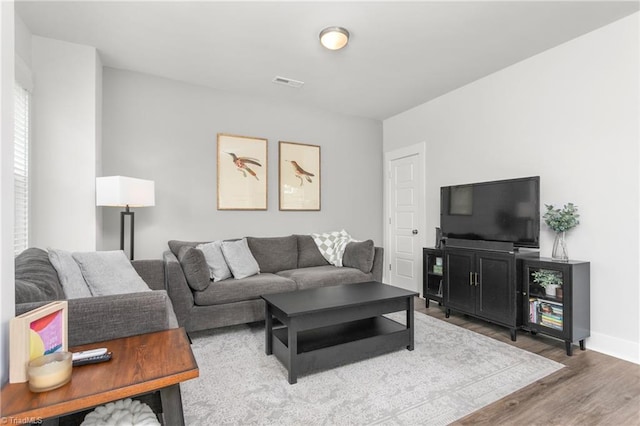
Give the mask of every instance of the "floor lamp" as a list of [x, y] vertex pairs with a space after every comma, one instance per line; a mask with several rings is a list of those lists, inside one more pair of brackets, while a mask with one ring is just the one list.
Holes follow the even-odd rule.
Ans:
[[125, 217], [129, 216], [130, 220], [130, 249], [129, 256], [132, 261], [134, 258], [134, 212], [129, 209], [132, 207], [146, 207], [155, 205], [155, 198], [154, 181], [140, 179], [120, 176], [96, 177], [96, 206], [126, 207], [120, 214], [120, 249], [124, 251], [125, 221]]

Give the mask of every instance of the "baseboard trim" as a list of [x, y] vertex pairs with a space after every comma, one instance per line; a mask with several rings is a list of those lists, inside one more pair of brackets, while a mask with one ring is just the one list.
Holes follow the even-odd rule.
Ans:
[[587, 350], [592, 350], [640, 365], [640, 343], [622, 339], [591, 331], [591, 335], [586, 342], [587, 346]]

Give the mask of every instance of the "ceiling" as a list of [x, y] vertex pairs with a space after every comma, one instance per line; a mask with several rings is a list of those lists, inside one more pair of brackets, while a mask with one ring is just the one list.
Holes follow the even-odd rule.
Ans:
[[[204, 1], [114, 2], [110, 1], [40, 2], [17, 0], [14, 8], [33, 34], [96, 47], [105, 66], [151, 74], [235, 93], [297, 103], [345, 114], [380, 120], [393, 116], [501, 69], [638, 11], [638, 2], [592, 1], [527, 1], [353, 2], [208, 2]], [[320, 46], [317, 34], [326, 26], [344, 26], [352, 33], [348, 47], [340, 51], [329, 51]], [[305, 81], [304, 87], [297, 89], [271, 83], [275, 75]]]

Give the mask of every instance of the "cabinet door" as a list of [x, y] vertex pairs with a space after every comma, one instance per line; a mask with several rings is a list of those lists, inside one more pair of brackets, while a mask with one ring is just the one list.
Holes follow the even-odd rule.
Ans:
[[[561, 338], [567, 337], [566, 331], [570, 329], [571, 316], [564, 300], [570, 300], [571, 294], [570, 278], [571, 274], [570, 268], [563, 265], [546, 262], [524, 261], [523, 276], [524, 289], [526, 296], [524, 302], [524, 320], [528, 328]], [[552, 294], [548, 294], [546, 290], [536, 282], [536, 273], [554, 274], [563, 285]]]
[[514, 285], [515, 261], [513, 255], [497, 253], [477, 253], [476, 258], [477, 284], [476, 307], [476, 314], [484, 318], [513, 327], [516, 327], [516, 314], [517, 310], [516, 289]]
[[476, 288], [473, 284], [474, 261], [475, 257], [473, 253], [463, 250], [457, 250], [451, 249], [446, 251], [445, 261], [446, 277], [445, 305], [449, 308], [463, 312], [475, 314], [475, 296]]

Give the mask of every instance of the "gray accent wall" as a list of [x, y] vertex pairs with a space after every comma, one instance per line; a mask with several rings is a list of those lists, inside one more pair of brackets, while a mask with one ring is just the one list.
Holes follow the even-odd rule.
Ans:
[[[170, 239], [207, 240], [253, 236], [275, 236], [346, 229], [355, 239], [373, 239], [379, 246], [382, 242], [382, 125], [379, 121], [330, 113], [325, 111], [262, 99], [242, 96], [144, 74], [104, 67], [103, 80], [103, 111], [102, 172], [103, 176], [118, 175], [154, 180], [156, 191], [156, 207], [135, 208], [135, 259], [160, 258]], [[268, 139], [268, 211], [217, 211], [217, 132]], [[321, 212], [279, 211], [278, 192], [278, 144], [280, 140], [321, 146]], [[103, 207], [103, 238], [97, 249], [110, 250], [119, 248], [119, 208]], [[292, 88], [275, 86], [275, 90], [297, 90]], [[272, 84], [267, 76], [264, 84]], [[304, 97], [304, 87], [298, 95]]]

